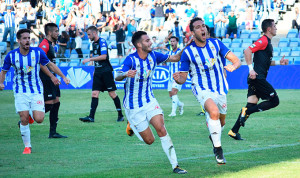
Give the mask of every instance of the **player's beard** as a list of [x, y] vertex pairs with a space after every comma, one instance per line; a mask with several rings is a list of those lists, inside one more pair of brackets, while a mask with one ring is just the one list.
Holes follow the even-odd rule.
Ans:
[[30, 47], [30, 42], [27, 42], [23, 44], [20, 44], [20, 46], [24, 51], [28, 51]]
[[142, 49], [143, 51], [149, 53], [152, 51], [152, 48], [145, 45], [145, 47], [143, 44]]
[[[207, 40], [203, 40], [201, 37], [202, 34], [198, 36], [199, 35], [194, 34], [196, 35], [194, 36], [199, 42], [203, 43]], [[205, 33], [205, 35], [206, 35], [206, 34]]]
[[175, 50], [177, 49], [177, 45], [171, 45], [172, 49]]

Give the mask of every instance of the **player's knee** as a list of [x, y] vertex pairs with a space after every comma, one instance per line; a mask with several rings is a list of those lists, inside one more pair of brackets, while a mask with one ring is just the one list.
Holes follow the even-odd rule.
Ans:
[[42, 123], [44, 119], [44, 117], [37, 117], [33, 119], [38, 123]]
[[213, 110], [209, 112], [210, 118], [213, 120], [218, 120], [220, 116], [220, 114], [218, 110]]
[[97, 92], [92, 92], [92, 97], [97, 98], [98, 98], [99, 93]]
[[109, 92], [109, 96], [113, 99], [116, 98], [117, 95], [116, 92], [112, 91], [113, 92]]
[[151, 137], [144, 139], [144, 142], [149, 145], [150, 145], [154, 142], [155, 138], [154, 137]]

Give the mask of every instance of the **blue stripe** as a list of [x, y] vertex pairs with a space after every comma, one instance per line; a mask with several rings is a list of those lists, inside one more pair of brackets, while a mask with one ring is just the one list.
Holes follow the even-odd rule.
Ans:
[[33, 50], [35, 51], [35, 55], [36, 59], [35, 58], [36, 62], [35, 60], [36, 63], [35, 68], [35, 76], [37, 89], [39, 93], [40, 95], [41, 93], [40, 84], [39, 86], [40, 82], [39, 84], [39, 71], [37, 69], [38, 64], [39, 66], [40, 53], [38, 53], [38, 50]]
[[[130, 91], [129, 96], [129, 101], [130, 109], [134, 109], [133, 100], [134, 88], [134, 84], [135, 76], [134, 78], [130, 78], [130, 82], [129, 91]], [[132, 70], [135, 70], [136, 68], [136, 64], [134, 58], [132, 58], [133, 60], [132, 59], [133, 65]]]
[[[225, 81], [226, 79], [223, 73], [222, 74], [221, 77], [222, 75], [223, 86], [225, 94], [229, 93], [228, 92], [228, 90], [225, 84]], [[216, 43], [216, 42], [212, 40], [211, 42], [214, 44], [219, 55], [220, 48], [219, 50], [219, 47]], [[218, 61], [219, 65], [219, 69], [222, 73], [223, 72], [223, 67], [222, 69], [220, 61]], [[226, 59], [225, 60], [226, 62]]]
[[15, 50], [12, 54], [11, 52], [12, 56], [11, 58], [12, 62], [12, 63], [15, 67], [15, 77], [16, 81], [15, 82], [16, 85], [15, 88], [16, 86], [15, 91], [17, 94], [19, 91], [18, 86], [19, 88], [18, 81], [18, 76], [17, 78], [18, 74], [18, 70], [16, 66], [15, 57]]
[[[191, 54], [191, 59], [195, 66], [198, 78], [198, 83], [202, 90], [205, 90], [205, 87], [204, 89], [201, 75], [200, 70], [196, 61], [195, 56], [190, 48], [187, 48], [189, 52], [190, 56]], [[204, 64], [203, 60], [201, 59], [203, 64]], [[197, 46], [196, 47], [197, 49]]]
[[[31, 71], [27, 73], [28, 77], [29, 88], [30, 88], [31, 93], [34, 93], [32, 82], [32, 69]], [[31, 50], [30, 50], [27, 56], [28, 62], [28, 67], [32, 67], [31, 64]]]
[[[219, 80], [218, 71], [216, 66], [214, 63], [213, 67], [215, 75], [216, 83], [217, 90], [220, 95], [220, 84]], [[210, 58], [214, 58], [214, 54], [212, 52], [209, 45], [206, 45], [206, 49], [210, 57]], [[218, 60], [218, 56], [216, 56], [217, 59], [215, 60]]]
[[143, 60], [139, 58], [140, 66], [140, 77], [138, 82], [139, 82], [138, 97], [138, 101], [139, 107], [142, 107], [143, 106], [142, 99], [142, 95], [143, 87], [144, 75], [143, 77], [144, 71]]
[[24, 70], [23, 61], [23, 57], [21, 53], [19, 51], [19, 57], [20, 65], [21, 75], [21, 79], [23, 91], [23, 93], [26, 93], [26, 88], [24, 78], [24, 73], [23, 68]]
[[[209, 68], [206, 64], [206, 61], [206, 60], [202, 52], [202, 49], [199, 47], [196, 48], [199, 54], [203, 64], [204, 64], [206, 65], [204, 65], [203, 65], [205, 70], [205, 72], [207, 79], [208, 86], [211, 91], [214, 92], [213, 88], [212, 87], [211, 78], [209, 72]], [[208, 45], [207, 43], [206, 45]]]

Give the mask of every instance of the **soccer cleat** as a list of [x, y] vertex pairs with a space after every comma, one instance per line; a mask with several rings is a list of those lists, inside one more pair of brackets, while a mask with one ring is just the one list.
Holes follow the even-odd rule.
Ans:
[[34, 123], [34, 119], [29, 115], [29, 124], [33, 124]]
[[183, 115], [184, 111], [183, 106], [184, 108], [184, 103], [182, 103], [182, 106], [179, 106], [179, 114], [182, 115]]
[[31, 154], [31, 147], [25, 147], [25, 150], [24, 148], [23, 154]]
[[247, 118], [246, 112], [247, 108], [245, 107], [243, 107], [241, 111], [241, 115], [239, 119], [240, 121], [240, 125], [244, 127], [245, 126], [245, 122]]
[[173, 173], [182, 174], [186, 174], [187, 172], [187, 171], [181, 168], [177, 165], [173, 170]]
[[172, 113], [167, 116], [171, 117], [175, 117], [176, 115], [176, 113]]
[[122, 116], [118, 116], [117, 122], [123, 122], [124, 121], [124, 117]]
[[79, 118], [80, 121], [85, 122], [94, 122], [94, 119], [88, 116], [81, 118]]
[[231, 129], [228, 133], [228, 137], [229, 136], [235, 139], [236, 140], [244, 140], [244, 139], [240, 137], [242, 136], [238, 133], [234, 133]]
[[197, 113], [197, 116], [205, 116], [205, 112], [201, 111], [198, 115]]
[[49, 134], [49, 137], [47, 138], [69, 138], [66, 136], [64, 136], [58, 133], [53, 133], [55, 134]]
[[130, 124], [128, 121], [127, 124], [126, 132], [128, 136], [133, 136], [134, 133], [130, 126]]
[[222, 147], [215, 147], [215, 156], [217, 164], [226, 164], [226, 160], [223, 155], [223, 152]]

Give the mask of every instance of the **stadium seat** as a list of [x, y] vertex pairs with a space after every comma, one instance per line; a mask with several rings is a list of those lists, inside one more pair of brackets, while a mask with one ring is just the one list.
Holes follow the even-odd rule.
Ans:
[[0, 42], [0, 53], [3, 54], [7, 51], [7, 43], [5, 42]]
[[70, 67], [75, 67], [80, 65], [80, 60], [78, 59], [72, 59], [70, 63], [69, 64]]
[[274, 47], [273, 50], [273, 56], [275, 57], [279, 56], [280, 52], [280, 48], [278, 47]]
[[290, 55], [291, 48], [287, 47], [282, 47], [284, 48], [281, 48], [280, 56], [285, 56], [283, 55], [288, 56]]
[[254, 31], [250, 32], [250, 34], [249, 38], [253, 40], [251, 41], [255, 41], [259, 39], [261, 35], [261, 32], [257, 30], [252, 30]]
[[110, 61], [111, 65], [114, 66], [119, 66], [119, 58], [111, 58]]
[[295, 57], [300, 56], [300, 50], [292, 50], [290, 54], [290, 56], [291, 56]]
[[109, 41], [108, 48], [109, 49], [117, 49], [116, 41], [111, 41], [110, 43]]
[[65, 57], [68, 58], [70, 57], [70, 50], [68, 49], [67, 48], [64, 54]]
[[69, 58], [74, 58], [72, 59], [78, 58], [78, 55], [75, 49], [74, 48], [71, 52], [71, 54]]
[[234, 54], [239, 58], [243, 58], [243, 48], [234, 48], [233, 51]]
[[298, 47], [300, 43], [300, 39], [298, 38], [290, 38], [289, 48], [290, 47]]
[[89, 58], [90, 54], [90, 50], [88, 49], [82, 49], [83, 57], [84, 58]]
[[284, 58], [289, 60], [289, 64], [294, 64], [294, 57], [286, 57]]
[[278, 45], [278, 47], [282, 48], [283, 47], [287, 47], [289, 44], [289, 39], [287, 38], [280, 38]]
[[88, 40], [83, 40], [82, 43], [82, 50], [87, 49], [89, 49], [89, 44], [90, 44]]
[[285, 37], [288, 38], [294, 38], [298, 37], [298, 30], [296, 29], [290, 29], [288, 32], [287, 36]]
[[242, 39], [238, 39], [236, 38], [232, 40], [231, 44], [231, 48], [239, 48], [241, 45]]
[[294, 65], [300, 65], [300, 57], [294, 57]]
[[19, 24], [19, 30], [22, 29], [26, 29], [27, 28], [27, 24]]
[[116, 41], [116, 34], [115, 33], [111, 33], [108, 40], [109, 41], [111, 42]]
[[243, 39], [243, 41], [241, 47], [244, 49], [248, 48], [252, 43], [252, 40], [250, 39]]
[[109, 51], [109, 55], [111, 59], [116, 58], [117, 58], [117, 49], [112, 49], [110, 50]]
[[282, 57], [278, 56], [276, 56], [272, 58], [272, 60], [277, 61], [281, 60]]
[[61, 67], [68, 67], [69, 65], [70, 64], [66, 62], [62, 62], [58, 65]]
[[242, 39], [249, 39], [250, 33], [250, 31], [248, 30], [242, 30], [240, 37]]
[[223, 38], [222, 41], [225, 46], [229, 48], [231, 44], [231, 39], [227, 38]]

